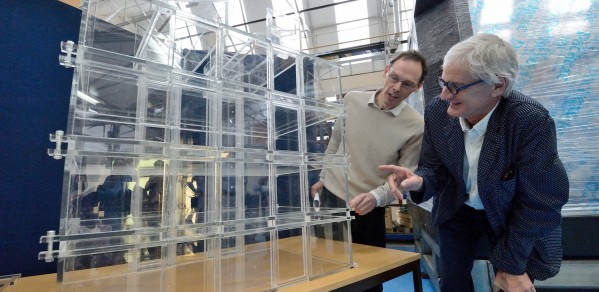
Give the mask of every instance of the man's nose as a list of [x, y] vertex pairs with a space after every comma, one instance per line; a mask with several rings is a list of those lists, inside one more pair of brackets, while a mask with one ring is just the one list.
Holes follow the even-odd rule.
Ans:
[[402, 81], [400, 81], [396, 82], [393, 86], [393, 88], [395, 91], [399, 91], [401, 89], [402, 85]]

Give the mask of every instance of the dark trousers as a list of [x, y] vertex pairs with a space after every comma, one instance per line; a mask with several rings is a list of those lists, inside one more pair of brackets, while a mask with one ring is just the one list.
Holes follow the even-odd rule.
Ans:
[[[382, 207], [376, 207], [370, 213], [361, 216], [352, 211], [350, 214], [356, 218], [351, 221], [351, 228], [352, 242], [367, 245], [381, 247], [386, 247], [385, 213], [385, 209]], [[320, 198], [322, 207], [337, 208], [346, 208], [346, 202], [333, 194], [328, 189], [324, 188]], [[335, 234], [342, 234], [344, 231], [340, 231]]]
[[486, 237], [491, 251], [495, 245], [497, 240], [484, 210], [476, 210], [467, 205], [463, 205], [453, 217], [439, 227], [439, 240], [441, 267], [441, 274], [440, 285], [441, 291], [473, 291], [471, 272], [473, 266], [473, 262], [479, 253], [480, 246], [487, 243], [480, 240]]
[[[365, 215], [361, 216], [352, 211], [350, 214], [356, 218], [351, 221], [351, 230], [352, 242], [367, 245], [381, 247], [386, 247], [385, 210], [383, 207], [375, 207], [372, 211]], [[345, 208], [347, 205], [345, 201], [339, 198], [329, 191], [328, 189], [324, 188], [322, 194], [320, 195], [321, 207], [338, 208]], [[333, 227], [334, 233], [337, 235], [343, 235], [344, 231], [338, 229], [342, 228], [342, 225], [337, 225], [337, 227]], [[383, 285], [379, 285], [364, 291], [383, 291]]]

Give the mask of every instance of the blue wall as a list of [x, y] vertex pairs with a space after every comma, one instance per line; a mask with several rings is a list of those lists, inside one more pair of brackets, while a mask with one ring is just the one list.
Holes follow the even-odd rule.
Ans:
[[52, 147], [47, 135], [59, 129], [66, 130], [68, 107], [73, 71], [59, 65], [58, 60], [60, 41], [67, 40], [77, 41], [81, 16], [80, 10], [55, 0], [5, 0], [0, 2], [0, 80], [0, 179], [0, 275], [21, 273], [25, 276], [56, 272], [56, 264], [37, 260], [37, 254], [45, 248], [39, 243], [39, 238], [48, 230], [58, 230], [60, 214], [64, 160], [54, 160], [46, 154], [46, 149]]

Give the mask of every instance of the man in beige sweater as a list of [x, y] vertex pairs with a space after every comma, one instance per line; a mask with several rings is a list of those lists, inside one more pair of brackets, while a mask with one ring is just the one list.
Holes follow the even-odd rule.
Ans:
[[[427, 71], [425, 58], [417, 51], [405, 51], [394, 58], [384, 70], [384, 87], [374, 92], [348, 92], [343, 100], [346, 109], [345, 130], [345, 145], [351, 162], [348, 169], [349, 187], [349, 206], [355, 210], [356, 218], [351, 224], [352, 242], [376, 246], [385, 247], [385, 236], [384, 207], [395, 200], [386, 181], [388, 173], [377, 170], [377, 165], [390, 164], [399, 165], [413, 170], [417, 168], [422, 140], [424, 124], [422, 115], [404, 101], [409, 95], [418, 91], [421, 87]], [[312, 196], [319, 192], [321, 207], [346, 207], [345, 174], [342, 169], [326, 169], [321, 172], [319, 181], [310, 188]], [[342, 150], [339, 127], [334, 128], [326, 153], [337, 153]]]

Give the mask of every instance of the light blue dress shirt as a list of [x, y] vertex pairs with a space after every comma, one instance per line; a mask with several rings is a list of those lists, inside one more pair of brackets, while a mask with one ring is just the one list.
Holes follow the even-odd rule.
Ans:
[[460, 117], [459, 119], [461, 127], [464, 133], [464, 143], [465, 147], [464, 164], [464, 178], [469, 196], [465, 203], [475, 209], [480, 210], [484, 209], [478, 190], [477, 179], [480, 154], [488, 124], [490, 117], [499, 103], [499, 101], [488, 114], [473, 127], [471, 127], [468, 121], [464, 118]]

